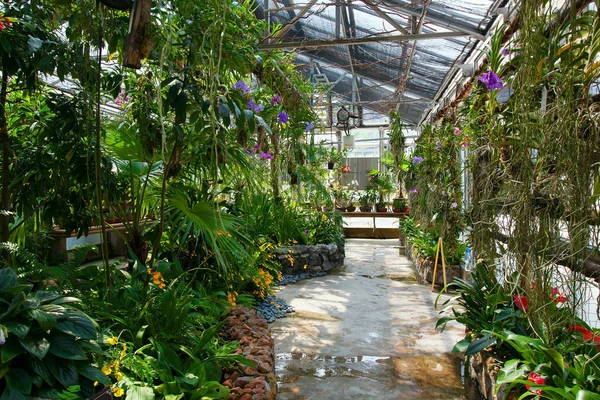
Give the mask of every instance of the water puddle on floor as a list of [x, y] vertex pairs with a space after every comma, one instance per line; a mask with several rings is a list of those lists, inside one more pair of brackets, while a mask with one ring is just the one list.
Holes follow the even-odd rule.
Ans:
[[422, 399], [465, 399], [462, 357], [453, 354], [431, 355], [407, 355], [403, 357], [361, 356], [348, 357], [331, 355], [310, 355], [299, 352], [293, 353], [281, 353], [276, 355], [276, 372], [279, 391], [282, 399], [317, 399], [330, 389], [332, 396], [326, 398], [338, 398], [333, 395], [340, 387], [362, 389], [375, 396], [380, 392], [382, 396], [367, 398]]
[[396, 274], [369, 275], [359, 274], [358, 276], [371, 279], [377, 278], [382, 279], [387, 279], [400, 282], [411, 284], [416, 284], [418, 283], [415, 276], [414, 275]]

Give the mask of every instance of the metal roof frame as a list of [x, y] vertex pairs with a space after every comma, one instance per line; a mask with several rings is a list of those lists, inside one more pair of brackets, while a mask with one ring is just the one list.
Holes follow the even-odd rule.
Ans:
[[[321, 65], [320, 72], [336, 83], [331, 90], [348, 101], [348, 105], [370, 108], [383, 115], [396, 108], [409, 125], [417, 126], [434, 100], [448, 82], [448, 75], [454, 72], [457, 64], [461, 64], [489, 36], [491, 27], [497, 18], [494, 11], [509, 0], [255, 0], [257, 17], [265, 19], [270, 23], [260, 47], [265, 50], [285, 50], [294, 51], [301, 70], [308, 76], [314, 75], [314, 65]], [[276, 32], [270, 32], [274, 22], [282, 26]], [[350, 83], [342, 77], [346, 74], [352, 77]]]

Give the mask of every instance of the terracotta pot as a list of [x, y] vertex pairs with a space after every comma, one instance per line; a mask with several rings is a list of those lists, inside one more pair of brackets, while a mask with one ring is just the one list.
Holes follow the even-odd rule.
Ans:
[[360, 211], [363, 212], [372, 212], [373, 207], [371, 206], [360, 206]]
[[398, 208], [393, 208], [393, 213], [400, 213], [404, 212], [404, 209]]
[[356, 207], [354, 206], [348, 206], [346, 209], [347, 212], [354, 212], [356, 211]]
[[387, 207], [380, 207], [382, 208], [377, 208], [377, 211], [380, 212], [386, 212], [388, 211]]
[[113, 224], [117, 222], [117, 218], [115, 217], [110, 217], [106, 219], [106, 222], [110, 224]]

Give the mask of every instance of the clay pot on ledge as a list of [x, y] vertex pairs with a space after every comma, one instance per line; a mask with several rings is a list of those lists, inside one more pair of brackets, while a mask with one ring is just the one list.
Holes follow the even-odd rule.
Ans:
[[377, 206], [377, 212], [388, 212], [387, 206]]
[[346, 209], [347, 212], [355, 212], [356, 210], [356, 206], [350, 205], [352, 206], [348, 206]]
[[371, 206], [360, 206], [360, 211], [363, 212], [372, 212], [373, 207]]

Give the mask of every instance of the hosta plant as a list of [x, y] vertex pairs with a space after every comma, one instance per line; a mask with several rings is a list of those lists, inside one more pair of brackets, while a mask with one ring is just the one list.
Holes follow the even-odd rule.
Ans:
[[82, 396], [89, 397], [94, 394], [94, 382], [109, 383], [108, 378], [97, 368], [91, 365], [93, 361], [91, 354], [102, 351], [94, 340], [97, 338], [96, 322], [72, 305], [80, 301], [76, 298], [64, 296], [52, 291], [32, 291], [32, 285], [19, 284], [16, 273], [10, 268], [0, 269], [0, 340], [0, 399], [21, 399], [33, 397], [48, 398], [58, 398], [59, 393], [72, 386], [79, 384]]

